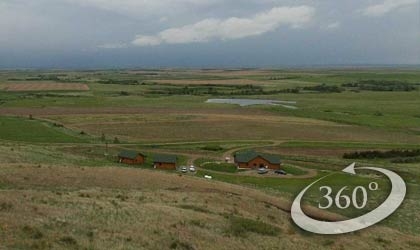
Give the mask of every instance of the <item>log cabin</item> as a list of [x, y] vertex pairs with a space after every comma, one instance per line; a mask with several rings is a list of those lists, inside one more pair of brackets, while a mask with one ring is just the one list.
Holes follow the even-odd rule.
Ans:
[[239, 152], [234, 155], [234, 161], [238, 168], [258, 169], [259, 168], [276, 169], [280, 169], [281, 165], [281, 161], [279, 156], [264, 153], [260, 153], [253, 151], [247, 151], [245, 152]]
[[118, 154], [119, 162], [119, 163], [130, 164], [144, 164], [145, 160], [145, 155], [142, 154], [138, 152], [130, 150], [123, 150]]
[[176, 156], [172, 155], [154, 155], [153, 162], [155, 170], [156, 169], [175, 170], [176, 170], [177, 158]]

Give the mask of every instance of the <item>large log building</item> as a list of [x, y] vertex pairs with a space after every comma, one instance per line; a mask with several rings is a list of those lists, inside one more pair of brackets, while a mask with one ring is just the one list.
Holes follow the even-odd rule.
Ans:
[[234, 155], [234, 161], [238, 168], [245, 168], [256, 169], [261, 168], [276, 169], [280, 169], [281, 165], [281, 161], [279, 156], [269, 154], [254, 152], [256, 151], [249, 151], [245, 152], [239, 152]]

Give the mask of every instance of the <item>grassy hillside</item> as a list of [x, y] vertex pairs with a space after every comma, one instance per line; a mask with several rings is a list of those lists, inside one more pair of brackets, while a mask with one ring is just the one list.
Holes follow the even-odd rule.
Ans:
[[26, 166], [11, 166], [1, 168], [2, 179], [1, 186], [0, 220], [1, 226], [0, 236], [2, 247], [17, 249], [157, 249], [253, 249], [304, 248], [309, 249], [342, 248], [348, 249], [413, 248], [420, 244], [418, 237], [403, 234], [394, 229], [378, 226], [355, 234], [329, 237], [311, 236], [290, 224], [290, 217], [288, 212], [289, 202], [280, 196], [268, 195], [262, 192], [218, 182], [211, 182], [189, 177], [146, 170], [111, 168], [69, 168], [45, 166], [40, 167]]

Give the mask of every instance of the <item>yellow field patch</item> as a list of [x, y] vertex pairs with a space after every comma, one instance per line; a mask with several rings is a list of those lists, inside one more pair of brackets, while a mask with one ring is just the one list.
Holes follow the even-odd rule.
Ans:
[[28, 91], [63, 91], [61, 90], [70, 91], [74, 91], [72, 90], [81, 91], [88, 91], [89, 89], [88, 85], [84, 84], [76, 83], [57, 83], [37, 82], [34, 82], [30, 83], [13, 83], [5, 84], [3, 88], [7, 91], [13, 92]]

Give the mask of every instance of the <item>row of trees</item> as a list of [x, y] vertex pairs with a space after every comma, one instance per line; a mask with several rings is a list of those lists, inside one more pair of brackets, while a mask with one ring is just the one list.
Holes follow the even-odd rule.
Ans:
[[327, 93], [339, 93], [345, 90], [345, 89], [335, 85], [327, 85], [323, 83], [323, 84], [313, 86], [309, 86], [292, 88], [287, 88], [287, 89], [271, 91], [270, 95], [271, 94], [280, 93], [301, 93], [302, 91], [307, 92]]
[[371, 159], [380, 158], [384, 159], [389, 158], [396, 158], [401, 157], [399, 158], [411, 157], [415, 157], [420, 156], [420, 149], [417, 149], [413, 150], [397, 150], [381, 151], [377, 150], [369, 151], [358, 151], [349, 153], [345, 153], [342, 158], [349, 159]]
[[417, 90], [417, 87], [414, 85], [406, 82], [398, 81], [373, 80], [362, 80], [357, 82], [349, 83], [342, 84], [342, 87], [350, 88], [358, 90], [377, 91], [412, 91]]
[[128, 85], [139, 85], [144, 83], [138, 80], [132, 79], [104, 79], [102, 80], [98, 80], [97, 83], [104, 84], [111, 84]]
[[228, 85], [230, 86], [222, 85], [199, 85], [195, 86], [179, 86], [160, 88], [153, 89], [147, 92], [149, 94], [175, 95], [253, 95], [262, 94], [260, 95], [266, 94], [262, 87], [253, 85]]
[[301, 87], [283, 89], [275, 90], [264, 90], [261, 86], [249, 85], [211, 85], [189, 86], [185, 86], [182, 88], [177, 87], [171, 88], [159, 88], [152, 90], [147, 93], [152, 94], [156, 94], [179, 95], [273, 95], [283, 93], [299, 93], [302, 91], [308, 92], [329, 93], [341, 93], [344, 89], [338, 86], [332, 85], [320, 84], [320, 85]]
[[390, 161], [393, 163], [419, 163], [420, 161], [420, 157], [409, 157], [407, 158], [397, 158]]

